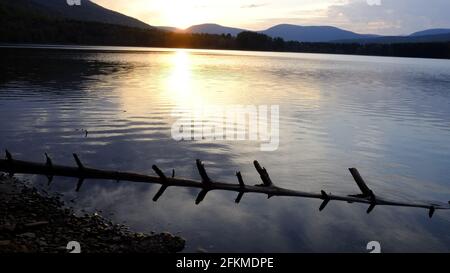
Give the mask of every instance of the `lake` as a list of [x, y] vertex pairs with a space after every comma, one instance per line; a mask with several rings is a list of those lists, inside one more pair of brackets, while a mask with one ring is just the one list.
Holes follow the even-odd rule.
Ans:
[[[46, 151], [56, 164], [75, 165], [71, 154], [77, 152], [86, 166], [154, 175], [151, 166], [156, 164], [169, 174], [175, 168], [176, 176], [199, 179], [195, 164], [196, 158], [203, 159], [210, 178], [237, 184], [235, 172], [240, 170], [248, 184], [261, 183], [252, 163], [255, 159], [267, 168], [274, 183], [285, 188], [314, 192], [325, 191], [343, 195], [359, 193], [347, 168], [356, 167], [377, 195], [401, 201], [426, 200], [448, 202], [450, 194], [450, 60], [442, 60], [283, 53], [143, 48], [26, 46], [21, 48], [1, 48], [0, 93], [0, 149], [8, 149], [19, 159], [43, 162]], [[198, 190], [170, 187], [157, 203], [151, 201], [158, 188], [154, 185], [87, 180], [78, 194], [74, 191], [77, 180], [57, 177], [49, 187], [46, 178], [41, 176], [22, 176], [42, 189], [63, 194], [68, 204], [81, 212], [99, 212], [119, 223], [126, 223], [132, 230], [142, 232], [167, 231], [187, 238], [186, 252], [367, 252], [366, 246], [369, 241], [379, 241], [386, 252], [450, 252], [450, 212], [438, 211], [433, 219], [429, 219], [426, 210], [402, 208], [377, 207], [369, 216], [365, 205], [331, 202], [324, 211], [319, 212], [320, 200], [277, 197], [269, 199], [264, 195], [246, 194], [239, 205], [234, 203], [236, 193], [210, 192], [199, 206], [194, 203]], [[274, 151], [262, 151], [258, 141], [248, 140], [235, 141], [206, 139], [177, 141], [172, 137], [173, 110], [195, 106], [225, 107], [235, 105], [275, 105], [279, 107], [279, 144]]]

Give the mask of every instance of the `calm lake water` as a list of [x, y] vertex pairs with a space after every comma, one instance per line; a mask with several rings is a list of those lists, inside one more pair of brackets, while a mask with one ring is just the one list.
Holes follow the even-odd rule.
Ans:
[[[195, 159], [202, 158], [212, 179], [237, 183], [234, 173], [240, 169], [248, 184], [261, 183], [252, 163], [256, 159], [268, 169], [274, 183], [287, 188], [315, 192], [322, 190], [338, 194], [353, 194], [359, 192], [348, 171], [348, 167], [357, 167], [377, 195], [402, 200], [433, 200], [447, 202], [450, 198], [450, 61], [416, 59], [302, 54], [196, 50], [91, 48], [67, 48], [63, 49], [1, 49], [0, 86], [0, 148], [7, 148], [18, 158], [44, 162], [44, 151], [52, 156], [54, 163], [74, 165], [71, 154], [76, 151], [87, 166], [152, 174], [151, 165], [156, 164], [169, 173], [175, 167], [177, 176], [199, 179], [195, 167]], [[186, 251], [235, 252], [366, 252], [366, 243], [375, 240], [381, 242], [383, 251], [392, 252], [441, 251], [450, 252], [450, 213], [438, 211], [433, 219], [429, 219], [425, 210], [378, 207], [368, 216], [364, 205], [331, 202], [325, 211], [319, 212], [320, 201], [295, 198], [274, 198], [267, 200], [265, 196], [247, 194], [239, 205], [234, 203], [235, 193], [211, 192], [199, 206], [193, 204], [198, 191], [171, 187], [157, 203], [152, 202], [157, 186], [105, 181], [86, 181], [80, 193], [75, 193], [76, 179], [57, 178], [49, 187], [44, 177], [24, 176], [40, 187], [64, 194], [70, 205], [88, 212], [100, 211], [117, 222], [124, 222], [137, 232], [168, 231], [188, 239]], [[172, 111], [178, 107], [195, 105], [280, 105], [280, 142], [278, 150], [271, 152], [260, 151], [260, 143], [250, 141], [176, 141], [171, 137]], [[87, 138], [81, 129], [89, 131]]]

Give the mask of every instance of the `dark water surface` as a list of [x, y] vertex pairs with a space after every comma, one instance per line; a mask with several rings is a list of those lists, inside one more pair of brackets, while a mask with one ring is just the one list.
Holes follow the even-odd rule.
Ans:
[[[248, 184], [260, 183], [251, 162], [257, 158], [269, 171], [274, 182], [283, 187], [316, 192], [323, 190], [339, 194], [349, 194], [359, 192], [346, 168], [357, 167], [378, 195], [403, 200], [427, 200], [448, 201], [450, 197], [450, 61], [415, 59], [276, 53], [259, 53], [224, 51], [151, 49], [134, 52], [97, 48], [88, 50], [26, 49], [2, 49], [1, 53], [0, 84], [0, 148], [9, 148], [18, 158], [42, 162], [47, 151], [57, 164], [74, 164], [71, 154], [77, 152], [87, 166], [152, 174], [151, 165], [155, 164], [168, 171], [175, 167], [177, 176], [196, 178], [195, 158], [203, 159], [212, 178], [231, 182], [235, 181], [234, 171], [241, 170]], [[199, 206], [193, 204], [198, 191], [171, 187], [157, 203], [152, 202], [157, 186], [103, 181], [86, 181], [80, 193], [74, 193], [76, 180], [56, 178], [50, 189], [64, 194], [76, 208], [92, 212], [98, 210], [118, 222], [125, 222], [137, 231], [169, 231], [187, 238], [187, 251], [278, 252], [365, 252], [366, 243], [373, 240], [381, 241], [383, 252], [450, 251], [450, 213], [440, 211], [430, 221], [425, 210], [377, 207], [372, 214], [366, 215], [366, 206], [332, 202], [324, 212], [317, 211], [321, 201], [292, 198], [271, 198], [249, 194], [236, 206], [234, 193], [211, 192]], [[280, 145], [276, 152], [261, 152], [259, 143], [248, 141], [174, 141], [171, 135], [173, 109], [194, 104], [215, 105], [280, 105]], [[46, 177], [25, 176], [46, 189]], [[81, 129], [89, 131], [87, 138]]]

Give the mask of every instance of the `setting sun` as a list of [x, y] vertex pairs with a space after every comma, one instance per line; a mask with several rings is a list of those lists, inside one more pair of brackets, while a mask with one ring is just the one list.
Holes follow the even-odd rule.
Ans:
[[190, 4], [183, 1], [177, 1], [176, 7], [172, 4], [163, 5], [161, 12], [161, 18], [165, 25], [171, 26], [182, 29], [185, 29], [199, 22], [195, 21], [202, 17], [201, 16], [196, 8], [192, 8]]

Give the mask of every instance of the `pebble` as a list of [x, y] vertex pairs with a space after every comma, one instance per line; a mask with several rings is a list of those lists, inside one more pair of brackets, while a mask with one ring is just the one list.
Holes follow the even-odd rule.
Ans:
[[34, 233], [22, 233], [24, 234], [20, 234], [19, 237], [24, 237], [32, 239], [36, 238], [36, 234]]
[[13, 232], [16, 228], [16, 224], [13, 224], [7, 223], [3, 225], [0, 225], [0, 231], [3, 231], [1, 230], [6, 231]]
[[40, 221], [38, 222], [30, 223], [23, 225], [28, 228], [37, 227], [48, 225], [50, 223], [47, 221]]
[[5, 241], [0, 241], [0, 246], [6, 246], [10, 245], [11, 241], [9, 240], [3, 240]]

